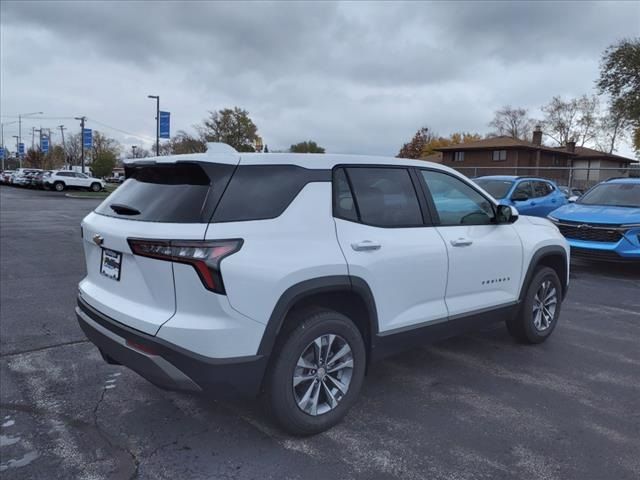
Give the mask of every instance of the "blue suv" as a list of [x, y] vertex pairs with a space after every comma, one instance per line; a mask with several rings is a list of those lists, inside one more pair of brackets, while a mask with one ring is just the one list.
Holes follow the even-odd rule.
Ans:
[[567, 239], [571, 247], [571, 254], [594, 259], [620, 261], [630, 260], [640, 261], [640, 178], [619, 178], [601, 182], [589, 190], [574, 203], [566, 205], [552, 212], [548, 217], [560, 230]]
[[515, 206], [520, 214], [527, 215], [545, 217], [552, 211], [567, 203], [567, 198], [558, 188], [554, 182], [540, 178], [509, 176], [485, 176], [474, 179], [474, 182], [503, 204]]

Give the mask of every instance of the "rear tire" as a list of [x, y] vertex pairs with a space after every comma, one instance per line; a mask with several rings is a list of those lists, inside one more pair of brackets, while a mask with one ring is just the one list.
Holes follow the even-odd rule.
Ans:
[[535, 344], [544, 342], [552, 333], [557, 323], [560, 314], [562, 297], [562, 285], [555, 271], [548, 267], [538, 267], [535, 272], [528, 286], [523, 302], [517, 314], [506, 322], [509, 333], [520, 342], [528, 344]]
[[298, 326], [281, 341], [273, 353], [275, 357], [267, 372], [266, 395], [268, 406], [277, 423], [285, 430], [294, 435], [312, 435], [327, 430], [342, 420], [356, 400], [364, 379], [366, 364], [365, 346], [361, 333], [349, 318], [335, 311], [322, 309], [300, 311], [296, 316], [295, 322]]
[[60, 192], [64, 191], [65, 187], [65, 184], [62, 182], [55, 182], [54, 185], [54, 189], [59, 192]]
[[100, 184], [98, 183], [92, 183], [90, 187], [90, 190], [94, 192], [99, 192], [102, 188]]

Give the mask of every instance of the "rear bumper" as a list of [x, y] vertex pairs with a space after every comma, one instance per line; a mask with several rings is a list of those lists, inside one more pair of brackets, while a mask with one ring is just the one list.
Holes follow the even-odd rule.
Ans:
[[89, 340], [97, 346], [106, 361], [126, 366], [157, 386], [165, 389], [187, 391], [201, 391], [214, 396], [223, 397], [237, 394], [254, 396], [259, 393], [266, 365], [266, 358], [261, 355], [220, 359], [206, 357], [183, 349], [163, 340], [127, 327], [106, 316], [89, 305], [79, 297], [76, 313], [81, 328]]

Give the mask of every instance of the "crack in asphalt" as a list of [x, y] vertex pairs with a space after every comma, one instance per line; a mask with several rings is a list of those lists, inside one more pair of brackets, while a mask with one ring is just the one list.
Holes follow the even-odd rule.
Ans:
[[139, 473], [140, 461], [135, 453], [125, 444], [122, 445], [114, 444], [111, 439], [109, 434], [104, 430], [102, 428], [99, 423], [98, 418], [99, 409], [104, 399], [107, 389], [103, 388], [100, 396], [93, 410], [93, 423], [96, 430], [102, 439], [113, 449], [119, 450], [129, 455], [133, 463], [134, 468], [133, 471], [129, 477], [130, 480], [137, 478]]
[[80, 340], [77, 340], [59, 343], [57, 344], [40, 347], [35, 347], [37, 348], [16, 351], [4, 353], [0, 354], [0, 358], [10, 357], [38, 352], [55, 348], [77, 345], [78, 344], [90, 343], [89, 339], [84, 339]]

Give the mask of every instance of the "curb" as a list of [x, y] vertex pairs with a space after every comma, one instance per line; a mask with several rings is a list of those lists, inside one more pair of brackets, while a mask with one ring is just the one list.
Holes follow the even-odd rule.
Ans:
[[107, 198], [108, 194], [104, 196], [92, 196], [80, 195], [67, 193], [63, 195], [68, 198], [81, 199], [102, 199]]

